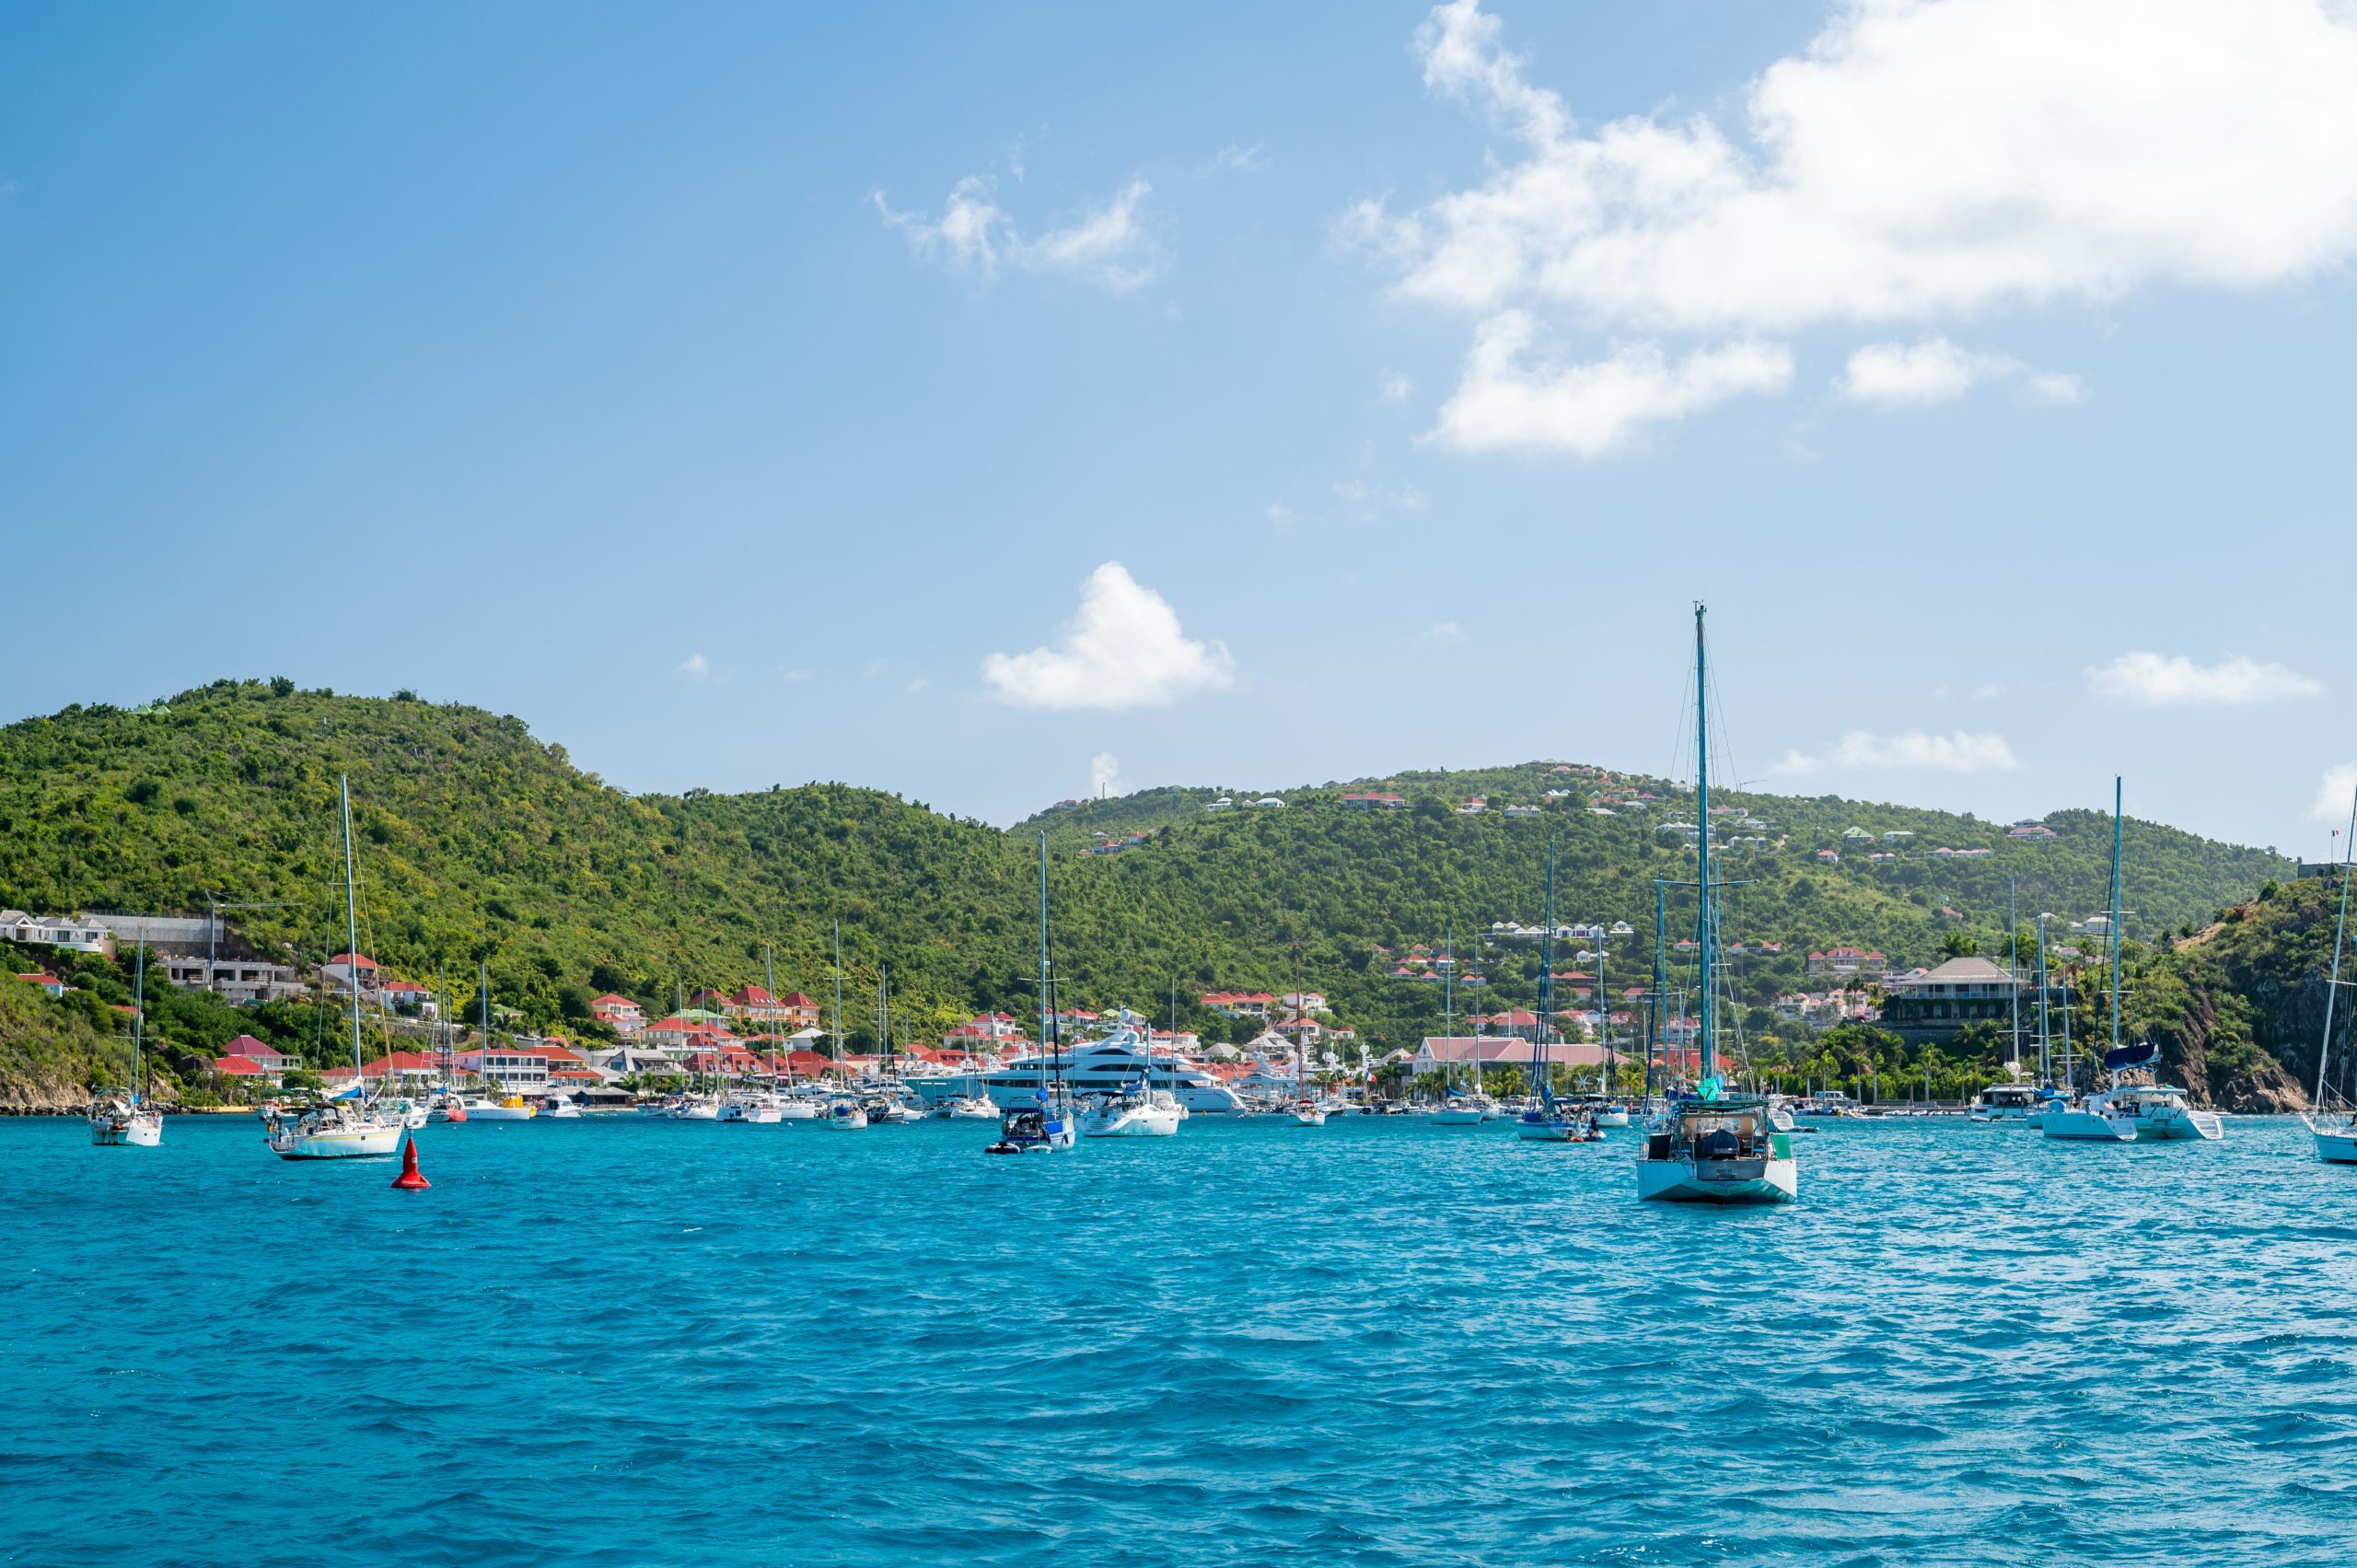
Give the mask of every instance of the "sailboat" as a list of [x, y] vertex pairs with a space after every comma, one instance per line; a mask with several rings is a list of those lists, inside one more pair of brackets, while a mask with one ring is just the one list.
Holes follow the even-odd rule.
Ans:
[[[2330, 1089], [2328, 1073], [2332, 1030], [2347, 921], [2351, 865], [2349, 852], [2345, 852], [2341, 871], [2341, 888], [2321, 1040], [2313, 1111], [2302, 1117], [2313, 1136], [2317, 1158], [2326, 1163], [2357, 1165], [2357, 1106]], [[2357, 853], [2357, 799], [2352, 800], [2350, 850]]]
[[123, 1091], [98, 1090], [87, 1115], [93, 1145], [154, 1147], [161, 1142], [163, 1112], [143, 1097], [145, 993], [144, 989], [144, 936], [137, 950], [134, 992], [134, 1038], [129, 1088]]
[[1005, 1110], [1001, 1119], [1001, 1139], [986, 1147], [990, 1154], [1024, 1154], [1073, 1148], [1075, 1132], [1070, 1097], [1062, 1083], [1061, 1051], [1052, 992], [1049, 923], [1049, 897], [1046, 836], [1043, 830], [1039, 838], [1040, 1051], [1038, 1060], [1038, 1085], [1033, 1093], [1033, 1104]]
[[2120, 997], [2121, 780], [2115, 776], [2114, 844], [2108, 929], [2111, 1045], [2102, 1060], [2113, 1081], [2107, 1090], [2090, 1094], [2077, 1106], [2049, 1110], [2043, 1121], [2047, 1136], [2093, 1142], [2217, 1141], [2223, 1137], [2223, 1121], [2212, 1112], [2192, 1109], [2184, 1089], [2159, 1082], [2153, 1069], [2159, 1051], [2150, 1041], [2120, 1044]]
[[1322, 1127], [1327, 1121], [1329, 1109], [1326, 1101], [1312, 1092], [1306, 1069], [1306, 1039], [1307, 1017], [1303, 1003], [1298, 942], [1295, 947], [1294, 1031], [1295, 1051], [1295, 1098], [1289, 1109], [1292, 1118], [1297, 1125]]
[[1769, 1102], [1762, 1097], [1727, 1094], [1719, 1075], [1716, 1045], [1715, 970], [1721, 945], [1712, 873], [1709, 800], [1708, 698], [1704, 605], [1695, 609], [1698, 910], [1700, 980], [1700, 1079], [1690, 1095], [1675, 1096], [1662, 1115], [1648, 1123], [1644, 1149], [1638, 1164], [1638, 1197], [1644, 1201], [1760, 1203], [1791, 1201], [1797, 1194], [1797, 1169], [1789, 1132], [1771, 1124]]
[[1625, 1102], [1619, 1098], [1617, 1052], [1612, 1036], [1613, 1014], [1607, 978], [1608, 939], [1601, 917], [1596, 921], [1595, 988], [1600, 1033], [1605, 1050], [1601, 1098], [1590, 1113], [1589, 1121], [1596, 1129], [1626, 1128], [1631, 1125], [1631, 1114]]
[[[1452, 1081], [1448, 1063], [1443, 1060], [1442, 1101], [1427, 1119], [1437, 1125], [1476, 1125], [1495, 1116], [1495, 1105], [1476, 1086], [1469, 1092], [1460, 1093]], [[1455, 976], [1452, 925], [1445, 935], [1443, 970], [1444, 990], [1444, 1040], [1453, 1041], [1453, 993]]]
[[[822, 1124], [832, 1130], [853, 1131], [867, 1129], [868, 1121], [866, 1112], [857, 1098], [848, 1093], [846, 1085], [843, 1091], [830, 1098], [822, 1116]], [[834, 1049], [840, 1076], [844, 1038], [842, 1020], [842, 966], [840, 924], [839, 919], [834, 924]]]
[[348, 978], [354, 1083], [347, 1094], [297, 1112], [275, 1111], [265, 1120], [269, 1147], [285, 1160], [389, 1156], [397, 1152], [405, 1130], [401, 1116], [368, 1094], [362, 1068], [358, 943], [348, 779], [340, 778], [347, 899]]
[[1555, 923], [1554, 909], [1556, 851], [1554, 841], [1550, 839], [1543, 920], [1545, 928], [1540, 972], [1538, 1013], [1533, 1036], [1532, 1069], [1537, 1089], [1536, 1102], [1522, 1111], [1517, 1121], [1517, 1136], [1527, 1141], [1558, 1142], [1591, 1142], [1601, 1138], [1583, 1115], [1557, 1102], [1553, 1091], [1548, 1042], [1553, 1020], [1552, 981]]
[[[470, 1119], [483, 1121], [522, 1121], [535, 1119], [538, 1110], [519, 1095], [502, 1091], [505, 1086], [494, 1085], [493, 1091], [481, 1094], [466, 1104]], [[487, 963], [479, 967], [479, 990], [482, 1013], [482, 1039], [479, 1052], [479, 1063], [484, 1070], [481, 1075], [489, 1082], [488, 1058], [492, 1051], [491, 991], [487, 980]]]

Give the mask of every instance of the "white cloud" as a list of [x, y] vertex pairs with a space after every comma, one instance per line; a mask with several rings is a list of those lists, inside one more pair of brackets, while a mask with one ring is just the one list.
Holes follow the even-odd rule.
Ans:
[[1513, 448], [1560, 449], [1592, 458], [1621, 447], [1644, 424], [1678, 418], [1744, 393], [1782, 390], [1793, 377], [1793, 356], [1781, 345], [1750, 341], [1696, 350], [1673, 363], [1652, 343], [1620, 344], [1607, 360], [1562, 366], [1527, 358], [1537, 330], [1528, 313], [1510, 309], [1479, 327], [1458, 389], [1443, 407], [1431, 438], [1460, 452]]
[[904, 232], [916, 253], [988, 283], [1004, 268], [1037, 273], [1062, 273], [1086, 277], [1118, 293], [1135, 289], [1152, 279], [1155, 265], [1155, 244], [1138, 211], [1152, 187], [1143, 179], [1132, 179], [1106, 204], [1088, 212], [1072, 225], [1027, 238], [997, 203], [996, 182], [991, 176], [976, 175], [958, 181], [937, 218], [890, 209], [880, 191], [871, 196], [885, 223]]
[[1213, 157], [1205, 167], [1203, 172], [1220, 172], [1226, 171], [1248, 173], [1263, 172], [1274, 167], [1273, 160], [1264, 154], [1260, 145], [1245, 147], [1231, 144]]
[[1266, 507], [1266, 516], [1271, 525], [1281, 529], [1292, 527], [1298, 519], [1297, 515], [1290, 508], [1281, 503], [1272, 502]]
[[[1742, 341], [1755, 370], [1736, 390], [1777, 390], [1790, 378], [1759, 373], [1777, 348], [1755, 340], [1827, 323], [1922, 323], [2060, 300], [2107, 301], [2154, 283], [2252, 288], [2332, 269], [2357, 249], [2357, 6], [2332, 0], [1846, 0], [1805, 50], [1774, 62], [1747, 86], [1739, 121], [1629, 117], [1582, 129], [1559, 94], [1538, 84], [1476, 0], [1434, 7], [1416, 36], [1427, 88], [1482, 116], [1504, 140], [1478, 182], [1398, 215], [1380, 200], [1358, 203], [1341, 226], [1396, 267], [1401, 296], [1477, 313], [1484, 321], [1441, 439], [1460, 450], [1551, 446], [1590, 457], [1613, 450], [1660, 400], [1662, 350], [1626, 341], [1601, 363], [1536, 377], [1510, 371], [1535, 310], [1602, 334]], [[1852, 396], [1933, 401], [1992, 375], [2023, 375], [2029, 397], [2056, 404], [2084, 399], [2079, 378], [1989, 356], [1875, 346], [1850, 367]], [[1681, 413], [1731, 394], [1668, 401]]]
[[2145, 706], [2182, 704], [2246, 704], [2321, 694], [2322, 685], [2279, 664], [2263, 664], [2239, 655], [2205, 667], [2187, 656], [2133, 650], [2085, 672], [2091, 689], [2099, 696]]
[[1387, 370], [1378, 377], [1377, 392], [1382, 399], [1392, 401], [1403, 401], [1413, 391], [1413, 384], [1410, 377], [1403, 374]]
[[1790, 750], [1770, 767], [1771, 773], [1789, 775], [1836, 770], [1904, 770], [1957, 772], [2002, 772], [2017, 770], [2019, 763], [2003, 735], [1958, 730], [1945, 736], [1912, 731], [1886, 738], [1857, 730], [1846, 734], [1821, 756]]
[[[2357, 799], [2357, 762], [2334, 766], [2324, 774], [2309, 814], [2311, 819], [2343, 825], [2350, 819], [2352, 799]], [[2348, 853], [2348, 846], [2340, 846], [2343, 854]]]
[[1452, 644], [1460, 643], [1464, 640], [1465, 634], [1459, 623], [1451, 619], [1434, 622], [1421, 636], [1422, 641], [1437, 644]]
[[1351, 507], [1355, 516], [1364, 521], [1387, 511], [1422, 511], [1429, 505], [1428, 496], [1412, 485], [1387, 486], [1356, 480], [1347, 480], [1334, 483], [1334, 494]]
[[1980, 382], [2026, 374], [2031, 397], [2045, 403], [2074, 403], [2084, 399], [2084, 383], [2074, 375], [2038, 372], [2008, 354], [1965, 350], [1944, 336], [1932, 336], [1915, 343], [1880, 343], [1865, 345], [1853, 352], [1836, 388], [1847, 399], [1891, 406], [1925, 405], [1952, 400]]
[[1118, 756], [1109, 751], [1100, 751], [1092, 758], [1090, 767], [1090, 797], [1105, 798], [1120, 794]]
[[1096, 570], [1083, 585], [1079, 611], [1056, 645], [1019, 654], [992, 654], [983, 662], [983, 677], [1002, 700], [1020, 707], [1045, 709], [1115, 709], [1164, 705], [1198, 691], [1231, 686], [1236, 664], [1222, 643], [1187, 639], [1175, 610], [1159, 595], [1135, 582], [1120, 563], [1110, 561]]
[[919, 676], [911, 679], [908, 687], [908, 691], [912, 693], [918, 693], [923, 691], [929, 684], [924, 677]]
[[1580, 135], [1564, 103], [1502, 48], [1500, 22], [1466, 0], [1435, 7], [1417, 37], [1428, 87], [1476, 109], [1521, 147], [1483, 181], [1385, 226], [1410, 296], [1485, 311], [1527, 298], [1557, 301], [1606, 323], [1700, 331], [1787, 331], [1821, 320], [1898, 321], [2056, 298], [2109, 299], [2151, 281], [2250, 287], [2322, 270], [2357, 249], [2357, 23], [2347, 6], [2296, 0], [1862, 0], [1842, 6], [1805, 52], [1778, 60], [1750, 84], [1740, 134], [1700, 115], [1679, 123], [1625, 118]]
[[676, 672], [686, 677], [691, 681], [701, 682], [710, 678], [711, 670], [706, 656], [700, 651], [692, 654], [676, 667]]

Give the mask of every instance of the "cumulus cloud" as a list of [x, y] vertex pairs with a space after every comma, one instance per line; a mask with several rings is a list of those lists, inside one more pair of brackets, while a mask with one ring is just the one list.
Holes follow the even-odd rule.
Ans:
[[676, 667], [676, 672], [684, 676], [691, 681], [702, 681], [710, 678], [711, 670], [707, 657], [702, 652], [693, 653]]
[[1434, 622], [1421, 636], [1422, 641], [1437, 644], [1454, 644], [1463, 642], [1465, 634], [1459, 623], [1452, 619]]
[[1144, 179], [1132, 179], [1109, 203], [1086, 213], [1071, 225], [1028, 238], [998, 203], [995, 179], [985, 174], [965, 178], [954, 187], [938, 217], [892, 210], [880, 191], [871, 196], [885, 224], [904, 233], [915, 253], [988, 284], [1003, 270], [1075, 275], [1089, 279], [1117, 293], [1132, 291], [1151, 280], [1156, 268], [1154, 240], [1138, 210], [1152, 188]]
[[1780, 344], [1748, 342], [1696, 350], [1673, 362], [1653, 343], [1622, 343], [1602, 361], [1560, 365], [1531, 354], [1537, 324], [1527, 312], [1509, 309], [1479, 327], [1459, 386], [1441, 410], [1432, 438], [1455, 450], [1557, 449], [1594, 458], [1625, 446], [1646, 424], [1679, 418], [1746, 392], [1780, 391], [1790, 382], [1794, 367], [1791, 353]]
[[1271, 502], [1266, 508], [1266, 517], [1271, 525], [1280, 529], [1289, 528], [1298, 521], [1298, 517], [1291, 508], [1281, 503]]
[[[1829, 323], [1923, 323], [2063, 300], [2105, 301], [2154, 283], [2252, 288], [2334, 268], [2357, 250], [2357, 8], [2331, 0], [1847, 0], [1805, 50], [1774, 62], [1747, 86], [1739, 117], [1631, 117], [1584, 129], [1474, 0], [1435, 6], [1416, 37], [1427, 89], [1480, 115], [1504, 140], [1480, 181], [1402, 213], [1377, 200], [1353, 207], [1343, 228], [1392, 264], [1400, 296], [1475, 313], [1512, 342], [1511, 313], [1538, 311], [1602, 333], [1751, 342]], [[1502, 406], [1515, 440], [1486, 440], [1483, 421], [1442, 427], [1453, 447], [1551, 446], [1590, 456], [1611, 450], [1657, 399], [1660, 377], [1600, 374], [1582, 380], [1583, 414], [1531, 421], [1535, 402], [1515, 380], [1492, 400], [1479, 342], [1459, 396]], [[2031, 397], [2054, 403], [2084, 398], [2078, 379], [1987, 356], [1877, 344], [1844, 384], [1883, 401], [1936, 401], [1993, 374], [2023, 374]], [[1773, 389], [1782, 381], [1757, 376], [1741, 389]], [[1605, 366], [1652, 346], [1625, 343]]]
[[1137, 583], [1120, 563], [1109, 561], [1085, 581], [1078, 613], [1055, 645], [1019, 654], [993, 654], [983, 661], [983, 677], [1000, 699], [1016, 706], [1049, 710], [1118, 709], [1165, 705], [1199, 691], [1225, 688], [1234, 682], [1235, 662], [1222, 643], [1186, 638], [1176, 612], [1159, 595]]
[[[2311, 819], [2343, 824], [2351, 819], [2352, 800], [2357, 800], [2357, 762], [2333, 766], [2324, 774], [2309, 814]], [[2343, 854], [2348, 853], [2348, 846], [2341, 846]]]
[[1387, 370], [1378, 377], [1377, 387], [1378, 395], [1386, 401], [1403, 401], [1412, 392], [1413, 385], [1410, 377], [1403, 374]]
[[2204, 667], [2183, 656], [2167, 656], [2149, 651], [2131, 651], [2084, 673], [2097, 696], [2144, 706], [2189, 704], [2247, 704], [2321, 694], [2322, 685], [2279, 664], [2261, 663], [2239, 655]]
[[1820, 755], [1791, 750], [1771, 766], [1771, 772], [1787, 775], [1838, 770], [1905, 770], [1956, 772], [2002, 772], [2017, 770], [2019, 762], [2002, 734], [1956, 731], [1944, 736], [1916, 730], [1886, 737], [1852, 730]]
[[1786, 331], [1825, 320], [1887, 321], [2069, 297], [2107, 299], [2150, 281], [2253, 286], [2328, 268], [2357, 247], [2357, 16], [2310, 0], [1852, 0], [1801, 53], [1777, 61], [1750, 85], [1737, 134], [1701, 115], [1675, 124], [1624, 118], [1581, 135], [1558, 94], [1533, 85], [1476, 0], [1453, 0], [1433, 11], [1418, 36], [1428, 87], [1480, 112], [1522, 149], [1481, 183], [1388, 225], [1408, 295], [1484, 310], [1524, 297], [1552, 299], [1609, 322], [1694, 331]]
[[1336, 482], [1333, 487], [1334, 494], [1362, 520], [1368, 520], [1387, 511], [1422, 511], [1429, 505], [1429, 498], [1414, 486], [1408, 484], [1390, 486], [1356, 480]]

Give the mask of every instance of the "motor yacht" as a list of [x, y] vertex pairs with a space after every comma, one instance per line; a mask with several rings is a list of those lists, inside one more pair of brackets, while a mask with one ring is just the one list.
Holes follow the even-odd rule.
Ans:
[[549, 1096], [540, 1114], [552, 1119], [580, 1119], [584, 1114], [581, 1106], [570, 1097], [561, 1094]]
[[1974, 1099], [1966, 1115], [1974, 1123], [2030, 1125], [2038, 1121], [2051, 1100], [2061, 1098], [2055, 1091], [2025, 1082], [1990, 1085]]
[[909, 1078], [906, 1087], [927, 1105], [935, 1106], [953, 1098], [984, 1098], [998, 1110], [1028, 1108], [1042, 1077], [1061, 1081], [1074, 1096], [1122, 1093], [1144, 1076], [1152, 1089], [1169, 1093], [1190, 1115], [1235, 1114], [1245, 1109], [1241, 1098], [1203, 1068], [1151, 1045], [1148, 1020], [1124, 1008], [1112, 1029], [1101, 1038], [1073, 1042], [1062, 1049], [1017, 1056], [991, 1070], [940, 1074]]

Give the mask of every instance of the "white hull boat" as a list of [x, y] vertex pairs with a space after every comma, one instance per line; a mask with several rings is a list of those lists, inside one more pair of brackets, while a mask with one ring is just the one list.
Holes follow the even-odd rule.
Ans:
[[2137, 1141], [2138, 1130], [2133, 1117], [2092, 1105], [2057, 1106], [2049, 1109], [2040, 1121], [2041, 1132], [2049, 1139], [2096, 1143], [2126, 1143]]
[[1317, 1102], [1305, 1099], [1295, 1103], [1290, 1109], [1290, 1114], [1296, 1123], [1304, 1126], [1321, 1127], [1326, 1123], [1328, 1114], [1325, 1106]]
[[833, 1130], [865, 1130], [870, 1125], [866, 1110], [855, 1101], [842, 1100], [829, 1106], [824, 1124]]
[[1740, 1102], [1690, 1103], [1678, 1106], [1647, 1129], [1645, 1151], [1638, 1165], [1640, 1200], [1727, 1204], [1760, 1204], [1795, 1201], [1797, 1194], [1797, 1166], [1790, 1148], [1791, 1132], [1773, 1127], [1764, 1105]]
[[973, 1096], [958, 1096], [942, 1102], [934, 1110], [933, 1115], [948, 1120], [996, 1120], [1001, 1114], [995, 1104], [986, 1098]]
[[1619, 1106], [1608, 1106], [1595, 1112], [1593, 1120], [1594, 1125], [1600, 1129], [1625, 1129], [1631, 1125], [1631, 1116], [1627, 1108]]
[[767, 1096], [757, 1096], [733, 1098], [719, 1109], [717, 1120], [724, 1121], [761, 1125], [780, 1124], [784, 1119], [783, 1106]]
[[307, 1160], [389, 1156], [397, 1152], [406, 1130], [399, 1117], [354, 1109], [344, 1104], [337, 1103], [298, 1115], [274, 1119], [266, 1136], [271, 1149], [285, 1160]]
[[549, 1100], [541, 1114], [552, 1119], [581, 1119], [584, 1113], [579, 1104], [568, 1098], [558, 1097]]
[[1479, 1106], [1446, 1104], [1428, 1113], [1427, 1121], [1435, 1125], [1477, 1125], [1487, 1119], [1484, 1112]]
[[150, 1105], [114, 1100], [94, 1106], [88, 1117], [91, 1141], [95, 1146], [158, 1147], [163, 1129], [163, 1112]]
[[517, 1097], [509, 1097], [503, 1098], [482, 1098], [467, 1105], [468, 1120], [475, 1121], [523, 1121], [532, 1120], [537, 1113], [536, 1109]]
[[822, 1119], [823, 1111], [819, 1105], [807, 1098], [789, 1098], [780, 1106], [781, 1121], [789, 1122], [803, 1121], [814, 1121]]
[[1794, 1201], [1797, 1193], [1797, 1162], [1789, 1157], [1747, 1160], [1644, 1161], [1639, 1165], [1639, 1195], [1641, 1200], [1728, 1204], [1761, 1204]]
[[1086, 1138], [1175, 1136], [1185, 1111], [1166, 1094], [1158, 1098], [1162, 1103], [1143, 1102], [1134, 1099], [1083, 1109], [1076, 1119], [1078, 1134]]

